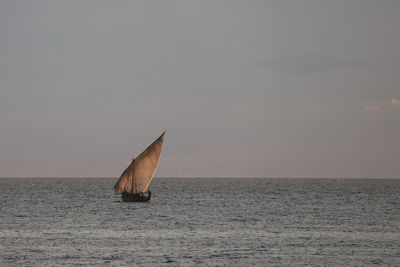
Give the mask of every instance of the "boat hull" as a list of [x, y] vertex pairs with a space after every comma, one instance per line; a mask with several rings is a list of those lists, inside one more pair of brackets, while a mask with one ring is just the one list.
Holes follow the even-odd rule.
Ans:
[[148, 202], [150, 200], [151, 196], [152, 195], [136, 194], [123, 193], [122, 196], [122, 201], [125, 202]]

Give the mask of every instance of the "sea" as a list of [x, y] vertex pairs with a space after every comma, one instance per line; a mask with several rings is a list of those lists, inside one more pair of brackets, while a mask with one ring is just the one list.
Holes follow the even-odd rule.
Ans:
[[113, 186], [118, 178], [0, 178], [0, 266], [306, 266], [400, 266], [400, 179], [302, 179], [237, 178], [155, 178], [151, 184], [152, 198], [148, 203], [122, 203], [120, 196], [114, 194]]

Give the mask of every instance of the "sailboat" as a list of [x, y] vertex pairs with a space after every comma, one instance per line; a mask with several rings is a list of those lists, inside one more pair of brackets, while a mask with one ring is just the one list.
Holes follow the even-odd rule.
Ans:
[[153, 178], [159, 162], [164, 140], [165, 130], [159, 138], [158, 138], [148, 147], [135, 159], [132, 159], [131, 163], [124, 171], [117, 182], [114, 187], [116, 194], [122, 194], [122, 200], [125, 202], [146, 202], [150, 200], [151, 196], [151, 192], [149, 189], [147, 194], [145, 194], [146, 189], [148, 188]]

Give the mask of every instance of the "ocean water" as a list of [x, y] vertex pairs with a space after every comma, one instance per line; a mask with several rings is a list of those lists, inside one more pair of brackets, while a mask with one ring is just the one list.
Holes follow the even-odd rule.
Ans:
[[155, 178], [151, 184], [152, 200], [148, 203], [124, 203], [113, 192], [112, 188], [117, 179], [105, 178], [1, 178], [0, 183], [0, 266], [77, 266], [81, 265], [110, 266], [252, 266], [300, 266], [304, 265], [339, 266], [400, 265], [400, 180], [374, 179], [210, 179]]

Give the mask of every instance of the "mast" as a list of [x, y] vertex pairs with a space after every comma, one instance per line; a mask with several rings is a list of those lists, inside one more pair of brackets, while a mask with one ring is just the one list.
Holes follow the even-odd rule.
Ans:
[[132, 178], [133, 161], [124, 171], [117, 182], [114, 186], [115, 192], [116, 193], [118, 194], [123, 192], [124, 191], [128, 191], [129, 189], [129, 187], [127, 188], [128, 183], [131, 182]]
[[132, 181], [131, 188], [131, 192], [129, 193], [133, 193], [133, 187], [134, 183], [133, 183], [135, 179], [134, 178], [134, 158], [132, 158], [132, 161], [131, 166], [132, 164], [131, 173], [131, 177]]

